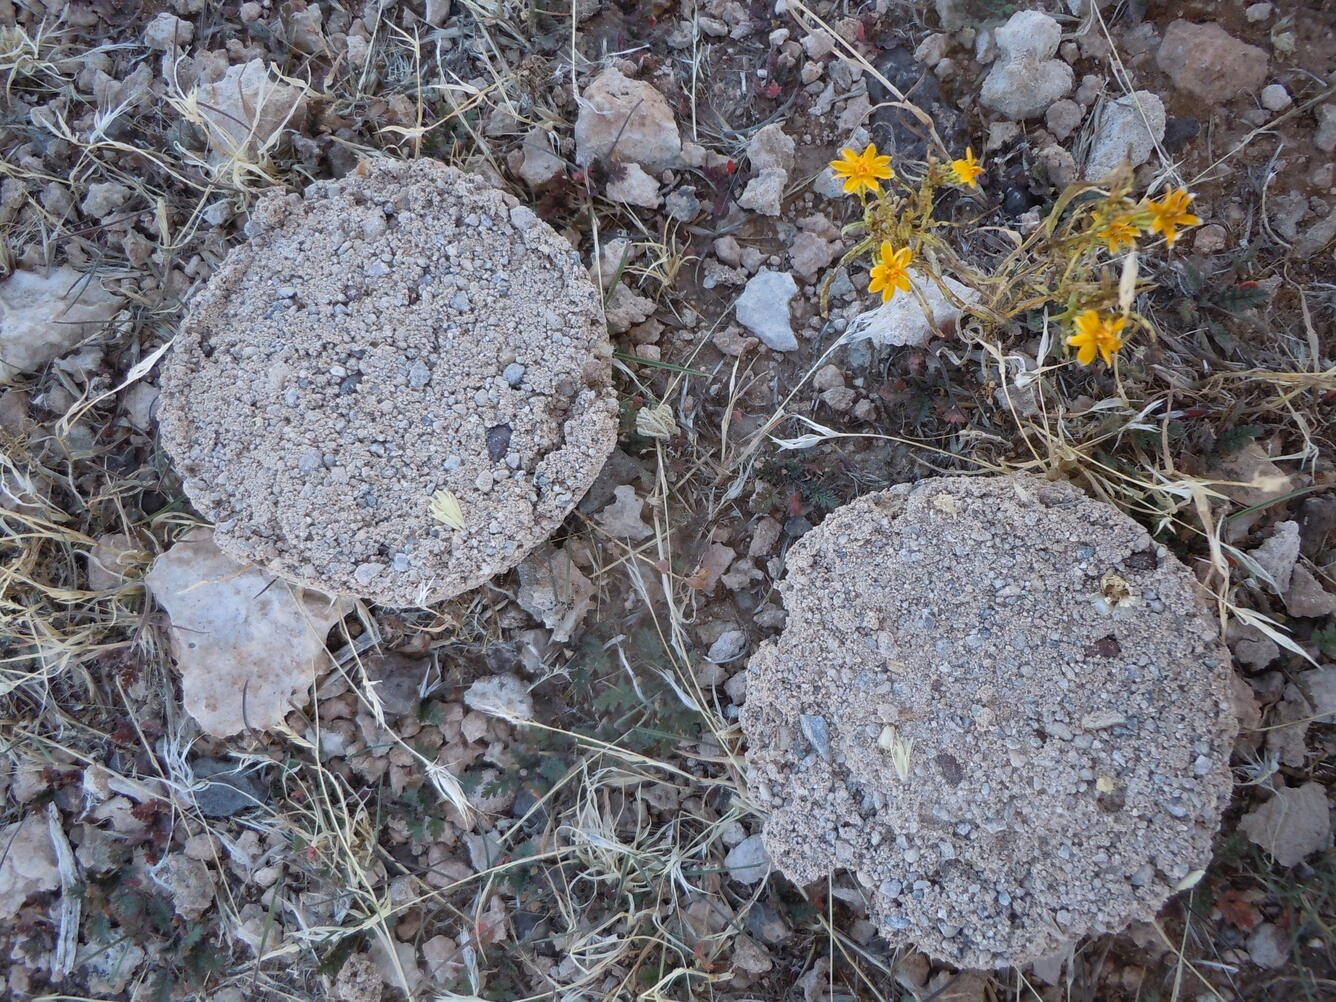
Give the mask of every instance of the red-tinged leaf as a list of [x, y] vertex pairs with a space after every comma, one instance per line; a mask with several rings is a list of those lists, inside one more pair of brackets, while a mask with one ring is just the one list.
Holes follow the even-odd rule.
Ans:
[[1247, 932], [1257, 926], [1261, 920], [1261, 916], [1253, 904], [1245, 898], [1241, 892], [1229, 887], [1218, 898], [1216, 904], [1226, 922], [1240, 930]]
[[781, 95], [782, 91], [780, 84], [776, 81], [770, 81], [765, 87], [762, 94], [769, 99], [776, 99]]

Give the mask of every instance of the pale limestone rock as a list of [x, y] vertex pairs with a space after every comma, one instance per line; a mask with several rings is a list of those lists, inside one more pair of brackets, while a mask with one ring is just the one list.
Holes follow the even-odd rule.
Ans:
[[1100, 113], [1094, 141], [1083, 173], [1088, 180], [1100, 180], [1126, 162], [1134, 169], [1148, 161], [1157, 143], [1163, 140], [1166, 126], [1166, 114], [1163, 102], [1157, 95], [1148, 91], [1136, 91], [1104, 106]]
[[658, 181], [637, 164], [632, 162], [620, 165], [615, 171], [618, 176], [608, 182], [605, 188], [605, 194], [610, 200], [647, 208], [657, 208], [661, 203]]
[[592, 606], [594, 587], [565, 550], [545, 545], [524, 560], [518, 567], [520, 586], [516, 595], [519, 605], [553, 631], [552, 639], [557, 642], [568, 641]]
[[644, 522], [642, 513], [645, 500], [638, 497], [634, 488], [628, 484], [614, 488], [615, 500], [604, 507], [595, 520], [605, 532], [612, 536], [634, 540], [642, 539], [652, 534], [652, 528]]
[[306, 701], [306, 691], [329, 660], [324, 641], [331, 627], [349, 611], [351, 603], [288, 584], [251, 565], [240, 564], [217, 549], [211, 530], [199, 530], [180, 540], [154, 562], [144, 581], [150, 592], [171, 618], [171, 648], [181, 674], [185, 707], [206, 732], [223, 738], [249, 728], [264, 729], [276, 726], [290, 710]]
[[128, 535], [121, 533], [99, 536], [88, 555], [88, 578], [89, 588], [94, 591], [103, 591], [121, 587], [127, 580], [127, 571], [136, 563], [136, 556], [142, 549]]
[[758, 130], [749, 140], [747, 151], [748, 158], [754, 170], [758, 172], [775, 169], [787, 172], [792, 169], [795, 157], [796, 147], [795, 140], [786, 134], [779, 123], [775, 123]]
[[1201, 24], [1177, 19], [1168, 26], [1156, 54], [1157, 66], [1170, 77], [1176, 87], [1209, 107], [1226, 102], [1238, 95], [1258, 91], [1265, 81], [1269, 60], [1266, 50], [1239, 41], [1214, 22]]
[[153, 879], [171, 895], [176, 913], [188, 921], [199, 919], [209, 908], [213, 901], [215, 888], [212, 874], [203, 862], [178, 853], [169, 853], [151, 872]]
[[1318, 578], [1300, 564], [1293, 565], [1289, 587], [1283, 595], [1286, 608], [1291, 615], [1309, 618], [1317, 618], [1336, 614], [1336, 595], [1326, 589]]
[[243, 160], [251, 159], [277, 139], [284, 130], [300, 126], [306, 110], [306, 89], [275, 79], [261, 59], [255, 59], [242, 65], [231, 65], [220, 80], [199, 84], [195, 95], [215, 164], [234, 157]]
[[1074, 75], [1070, 66], [1055, 57], [1061, 37], [1061, 28], [1051, 16], [1039, 11], [1019, 11], [993, 33], [999, 49], [999, 57], [982, 84], [980, 99], [984, 105], [1014, 120], [1023, 120], [1043, 115], [1053, 103], [1068, 93], [1074, 84]]
[[1289, 590], [1293, 573], [1300, 551], [1301, 542], [1299, 524], [1294, 521], [1284, 521], [1276, 524], [1269, 539], [1248, 553], [1269, 578], [1268, 588], [1273, 581], [1275, 594], [1283, 595]]
[[193, 40], [195, 27], [192, 22], [183, 20], [168, 12], [161, 12], [145, 28], [143, 39], [146, 46], [152, 50], [163, 51], [183, 47]]
[[[922, 292], [932, 312], [932, 323], [915, 295], [899, 292], [889, 301], [860, 315], [852, 321], [844, 338], [848, 342], [869, 340], [876, 344], [899, 346], [921, 346], [926, 344], [935, 332], [950, 332], [959, 322], [963, 311], [950, 302], [933, 281], [925, 275], [915, 272], [911, 276], [915, 286]], [[943, 281], [954, 295], [967, 304], [977, 301], [978, 293], [945, 275]]]
[[1323, 784], [1316, 782], [1309, 782], [1297, 788], [1283, 788], [1262, 805], [1240, 819], [1239, 828], [1249, 839], [1269, 853], [1283, 867], [1295, 866], [1309, 856], [1331, 846], [1330, 809]]
[[542, 186], [556, 177], [564, 170], [564, 161], [552, 151], [550, 133], [536, 126], [522, 140], [519, 151], [520, 156], [515, 169], [523, 181], [533, 187]]
[[793, 350], [799, 347], [791, 325], [790, 302], [797, 293], [797, 284], [789, 273], [763, 269], [750, 279], [735, 305], [737, 320], [760, 339], [770, 349], [780, 352]]
[[82, 340], [98, 332], [120, 310], [121, 297], [105, 291], [94, 277], [86, 276], [66, 265], [43, 272], [19, 270], [0, 282], [0, 380], [11, 380], [19, 375], [35, 371], [74, 347]]
[[0, 919], [13, 919], [28, 898], [36, 894], [60, 888], [60, 876], [46, 816], [41, 811], [29, 811], [19, 822], [0, 828]]
[[661, 93], [648, 83], [627, 78], [615, 68], [608, 68], [592, 81], [580, 97], [580, 109], [575, 126], [576, 160], [579, 165], [588, 166], [596, 160], [634, 162], [652, 170], [660, 170], [679, 162], [682, 146], [673, 112]]
[[467, 706], [480, 712], [505, 719], [525, 721], [533, 719], [534, 711], [533, 701], [524, 682], [513, 674], [502, 674], [483, 678], [474, 682], [465, 693], [463, 699]]
[[738, 201], [740, 207], [770, 216], [779, 216], [782, 211], [782, 199], [788, 180], [787, 172], [777, 168], [768, 168], [749, 181]]

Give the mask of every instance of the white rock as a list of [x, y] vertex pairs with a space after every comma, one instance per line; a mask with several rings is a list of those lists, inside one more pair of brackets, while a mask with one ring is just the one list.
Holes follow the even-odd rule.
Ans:
[[723, 664], [734, 660], [742, 655], [746, 651], [747, 643], [745, 634], [740, 630], [733, 629], [723, 632], [711, 646], [706, 656], [708, 660], [717, 664]]
[[804, 231], [797, 234], [790, 245], [789, 253], [793, 271], [808, 282], [814, 281], [820, 272], [833, 262], [838, 250], [838, 246], [822, 238], [819, 234]]
[[1262, 89], [1260, 96], [1261, 104], [1267, 109], [1274, 112], [1280, 112], [1291, 105], [1292, 99], [1289, 93], [1282, 84], [1270, 84]]
[[833, 36], [828, 32], [822, 29], [817, 29], [804, 37], [801, 43], [809, 59], [816, 60], [823, 60], [833, 52], [836, 44]]
[[1321, 582], [1302, 565], [1296, 563], [1292, 568], [1291, 581], [1283, 596], [1287, 611], [1294, 616], [1309, 618], [1320, 618], [1336, 613], [1336, 595], [1326, 590]]
[[634, 162], [652, 170], [661, 170], [679, 162], [682, 145], [673, 113], [664, 97], [648, 83], [627, 78], [614, 67], [601, 73], [586, 89], [579, 102], [580, 108], [575, 127], [576, 161], [580, 166], [588, 166], [596, 160]]
[[57, 889], [60, 885], [60, 876], [55, 852], [45, 814], [39, 811], [28, 811], [19, 822], [0, 828], [0, 919], [10, 919], [17, 915], [26, 899], [36, 894]]
[[176, 47], [183, 47], [192, 41], [195, 29], [193, 23], [183, 20], [168, 12], [161, 12], [146, 26], [143, 38], [145, 44], [148, 48], [159, 51], [166, 51]]
[[614, 488], [614, 501], [605, 506], [596, 519], [601, 528], [611, 536], [636, 540], [642, 539], [652, 534], [652, 528], [644, 522], [642, 514], [644, 500], [638, 497], [634, 488], [628, 484]]
[[[854, 318], [844, 336], [849, 343], [869, 339], [875, 344], [899, 346], [921, 346], [927, 344], [935, 331], [949, 331], [958, 323], [962, 313], [961, 309], [951, 303], [933, 281], [922, 273], [914, 272], [910, 274], [916, 288], [922, 292], [932, 312], [933, 322], [929, 320], [916, 296], [899, 291], [892, 300]], [[979, 294], [948, 276], [942, 280], [954, 295], [966, 304], [976, 302]]]
[[465, 693], [463, 698], [466, 705], [479, 712], [509, 720], [529, 721], [533, 719], [534, 711], [533, 701], [524, 682], [513, 674], [502, 674], [483, 678], [474, 682]]
[[779, 216], [782, 211], [782, 200], [788, 181], [788, 171], [776, 168], [770, 168], [760, 172], [757, 176], [751, 179], [738, 200], [739, 207], [771, 216]]
[[424, 18], [428, 24], [437, 28], [444, 27], [451, 10], [451, 0], [426, 0]]
[[82, 212], [88, 217], [100, 220], [120, 209], [133, 193], [130, 187], [114, 182], [92, 183], [80, 206]]
[[1047, 111], [1045, 118], [1046, 125], [1057, 140], [1062, 141], [1068, 138], [1080, 125], [1084, 116], [1084, 110], [1081, 105], [1070, 99], [1065, 98], [1055, 102]]
[[644, 322], [654, 312], [655, 306], [653, 300], [637, 294], [627, 286], [619, 283], [611, 292], [605, 305], [605, 318], [611, 332], [622, 333], [637, 324]]
[[1290, 938], [1273, 923], [1263, 923], [1255, 928], [1247, 937], [1247, 949], [1254, 963], [1264, 968], [1281, 969], [1287, 964], [1291, 950]]
[[521, 155], [517, 171], [522, 180], [531, 186], [536, 187], [549, 182], [564, 170], [564, 161], [553, 152], [550, 134], [541, 128], [535, 127], [523, 138], [520, 149]]
[[127, 582], [126, 570], [134, 564], [134, 555], [142, 549], [127, 534], [118, 533], [99, 536], [88, 555], [88, 581], [90, 590], [101, 591], [120, 587]]
[[1263, 543], [1249, 552], [1249, 556], [1262, 568], [1274, 583], [1276, 594], [1283, 595], [1289, 590], [1293, 571], [1299, 555], [1301, 545], [1299, 524], [1294, 521], [1285, 521], [1276, 524], [1270, 537]]
[[253, 566], [241, 564], [219, 551], [209, 530], [197, 531], [179, 541], [155, 561], [144, 581], [150, 592], [171, 618], [171, 648], [181, 674], [185, 708], [206, 732], [222, 738], [250, 728], [263, 729], [276, 726], [292, 708], [302, 705], [319, 669], [329, 664], [324, 641], [331, 627], [351, 609], [351, 603], [292, 586]]
[[141, 380], [132, 385], [123, 395], [122, 402], [127, 420], [134, 429], [143, 432], [149, 431], [156, 416], [159, 396], [159, 387]]
[[1258, 808], [1240, 819], [1239, 828], [1252, 841], [1264, 849], [1283, 867], [1294, 866], [1312, 854], [1328, 848], [1331, 844], [1330, 810], [1323, 784], [1313, 781], [1296, 788], [1283, 788]]
[[762, 836], [758, 834], [747, 837], [732, 848], [726, 856], [724, 862], [732, 879], [745, 884], [754, 884], [766, 878], [771, 868], [770, 858], [762, 840]]
[[1094, 141], [1085, 168], [1085, 178], [1092, 180], [1101, 180], [1127, 160], [1134, 169], [1148, 161], [1154, 150], [1155, 144], [1163, 140], [1166, 126], [1166, 115], [1163, 103], [1157, 95], [1147, 91], [1137, 91], [1105, 105], [1100, 113]]
[[1324, 667], [1303, 673], [1300, 678], [1314, 705], [1315, 721], [1321, 723], [1336, 723], [1336, 667]]
[[567, 642], [592, 607], [593, 585], [565, 550], [545, 545], [529, 555], [518, 567], [519, 585], [516, 598], [519, 605], [553, 631], [552, 639], [557, 642]]
[[619, 164], [613, 171], [618, 176], [606, 184], [605, 193], [608, 198], [615, 201], [648, 208], [657, 208], [662, 202], [659, 192], [659, 182], [635, 162]]
[[245, 160], [252, 159], [260, 149], [268, 148], [286, 129], [294, 129], [302, 123], [306, 108], [306, 89], [273, 78], [262, 60], [254, 59], [244, 64], [230, 66], [219, 81], [200, 83], [195, 95], [215, 164], [233, 157]]
[[760, 129], [750, 138], [747, 149], [748, 158], [754, 170], [760, 172], [771, 169], [776, 169], [788, 172], [793, 168], [796, 146], [794, 139], [786, 134], [780, 124], [776, 123]]
[[85, 276], [66, 265], [43, 273], [21, 270], [0, 282], [0, 381], [11, 380], [17, 376], [37, 370], [95, 333], [117, 313], [122, 299], [103, 290], [95, 277]]
[[1325, 152], [1331, 152], [1336, 151], [1336, 103], [1327, 103], [1318, 107], [1315, 112], [1318, 124], [1313, 143], [1321, 150]]
[[793, 332], [789, 308], [790, 301], [797, 293], [797, 285], [791, 274], [764, 269], [750, 279], [736, 303], [736, 319], [771, 349], [782, 352], [796, 349], [799, 345]]
[[150, 872], [155, 881], [172, 895], [175, 911], [183, 918], [190, 921], [200, 918], [213, 902], [215, 888], [212, 874], [204, 863], [180, 853], [169, 853]]
[[981, 103], [1010, 118], [1020, 120], [1041, 116], [1057, 100], [1069, 92], [1074, 84], [1074, 75], [1070, 66], [1055, 57], [1061, 38], [1061, 28], [1053, 17], [1039, 11], [1018, 11], [1003, 25], [996, 29], [994, 35], [999, 51], [997, 60], [984, 81], [981, 91]]

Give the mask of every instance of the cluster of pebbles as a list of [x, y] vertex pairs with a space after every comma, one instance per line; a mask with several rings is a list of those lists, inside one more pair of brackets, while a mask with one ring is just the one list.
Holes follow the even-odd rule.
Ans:
[[162, 375], [161, 436], [198, 511], [215, 522], [219, 548], [305, 586], [401, 605], [434, 601], [461, 593], [512, 567], [554, 531], [591, 484], [615, 444], [616, 404], [611, 382], [611, 353], [597, 292], [570, 246], [528, 209], [481, 180], [432, 161], [369, 161], [341, 180], [261, 199], [248, 224], [249, 243], [234, 249], [191, 306]]
[[1237, 728], [1231, 704], [1229, 659], [1190, 572], [1131, 519], [1064, 484], [1018, 478], [939, 478], [866, 496], [836, 512], [791, 549], [783, 592], [789, 618], [785, 632], [752, 657], [743, 712], [752, 795], [768, 815], [763, 840], [778, 869], [802, 884], [844, 867], [862, 885], [886, 935], [958, 966], [980, 968], [1020, 964], [1050, 955], [1069, 941], [1149, 917], [1209, 859], [1211, 841], [1232, 787], [1228, 759]]

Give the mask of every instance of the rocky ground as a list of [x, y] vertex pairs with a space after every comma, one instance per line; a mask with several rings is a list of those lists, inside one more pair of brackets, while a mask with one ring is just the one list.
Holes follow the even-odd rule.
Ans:
[[[471, 0], [355, 4], [1, 1], [0, 279], [0, 737], [0, 954], [10, 996], [156, 999], [381, 998], [1067, 999], [1323, 999], [1336, 990], [1336, 872], [1330, 816], [1336, 705], [1336, 338], [1336, 14], [1324, 2], [1049, 2], [1007, 28], [1017, 6], [988, 0], [574, 4]], [[857, 884], [842, 873], [800, 888], [767, 871], [738, 722], [748, 655], [786, 620], [777, 591], [787, 548], [834, 508], [874, 489], [943, 472], [985, 471], [1062, 477], [1133, 516], [1196, 572], [1225, 622], [1236, 673], [1235, 789], [1209, 870], [1150, 923], [1076, 944], [1027, 969], [962, 973], [883, 942]], [[510, 575], [432, 608], [306, 607], [253, 571], [224, 577], [156, 437], [157, 368], [189, 300], [244, 234], [257, 195], [346, 174], [367, 156], [432, 157], [488, 177], [565, 235], [601, 284], [617, 357], [620, 445], [590, 493], [548, 546]], [[986, 168], [977, 193], [952, 196], [935, 210], [960, 226], [958, 252], [983, 269], [1012, 235], [1033, 232], [1066, 186], [1132, 155], [1137, 189], [1187, 187], [1204, 223], [1141, 265], [1156, 286], [1137, 306], [1156, 326], [1123, 349], [1118, 371], [1078, 366], [1038, 310], [992, 326], [966, 315], [934, 330], [910, 311], [865, 338], [835, 345], [869, 306], [867, 262], [842, 263], [858, 208], [825, 167], [841, 148], [872, 142], [909, 164], [937, 148], [926, 121], [952, 157], [971, 145]], [[229, 662], [263, 663], [274, 688], [240, 706], [208, 718], [200, 680], [226, 693]], [[228, 651], [182, 642], [181, 622], [243, 624]]]

